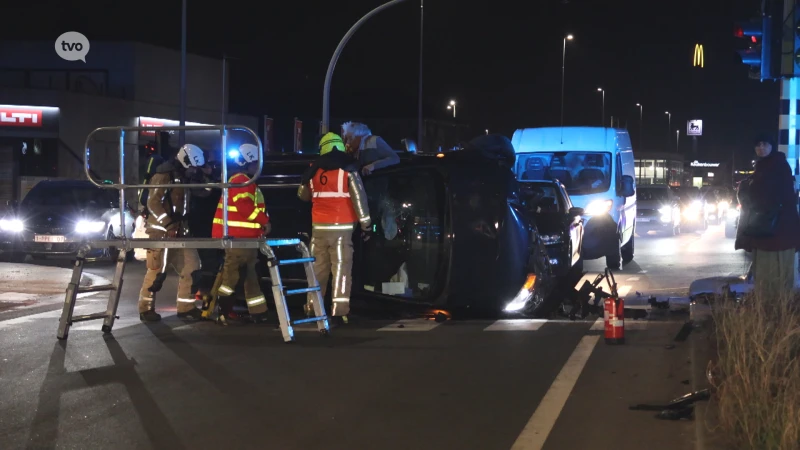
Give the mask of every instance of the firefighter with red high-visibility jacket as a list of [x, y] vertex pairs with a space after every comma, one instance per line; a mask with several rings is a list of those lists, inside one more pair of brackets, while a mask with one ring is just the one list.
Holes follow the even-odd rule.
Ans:
[[[333, 271], [332, 291], [332, 324], [337, 325], [347, 322], [347, 316], [350, 311], [350, 294], [352, 279], [353, 244], [352, 240], [355, 224], [360, 224], [362, 232], [369, 233], [371, 222], [366, 194], [359, 174], [357, 161], [345, 152], [345, 146], [340, 136], [334, 133], [327, 133], [320, 141], [320, 156], [303, 175], [297, 197], [305, 201], [312, 201], [312, 229], [311, 252], [315, 259], [314, 271], [321, 288], [321, 293], [325, 297], [328, 279]], [[309, 294], [306, 307], [307, 311], [312, 311], [313, 297]]]
[[[225, 312], [233, 303], [232, 295], [239, 280], [241, 268], [246, 267], [246, 278], [244, 284], [245, 298], [248, 310], [253, 320], [259, 322], [266, 319], [267, 306], [266, 299], [260, 287], [255, 269], [258, 259], [258, 248], [232, 248], [225, 250], [225, 259], [223, 265], [220, 284], [212, 296], [217, 296], [218, 302], [223, 313], [220, 317], [224, 319], [228, 314]], [[235, 238], [260, 238], [272, 231], [263, 196], [256, 183], [243, 187], [228, 189], [228, 236]], [[259, 154], [258, 147], [252, 144], [243, 144], [233, 158], [239, 170], [228, 181], [233, 184], [242, 184], [247, 182], [257, 169]], [[223, 199], [220, 198], [213, 223], [212, 238], [223, 238]]]

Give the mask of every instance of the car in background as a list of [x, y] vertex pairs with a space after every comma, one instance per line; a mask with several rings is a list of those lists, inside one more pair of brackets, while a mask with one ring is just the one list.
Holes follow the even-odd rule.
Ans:
[[718, 225], [724, 222], [726, 215], [731, 203], [731, 197], [726, 189], [714, 187], [707, 187], [701, 191], [704, 200], [708, 211], [708, 219], [710, 224]]
[[681, 229], [682, 232], [692, 232], [698, 230], [705, 231], [708, 227], [708, 222], [709, 212], [707, 203], [700, 191], [697, 187], [676, 187], [672, 190], [679, 198], [682, 224]]
[[738, 192], [738, 184], [735, 193], [730, 197], [731, 201], [730, 205], [725, 216], [725, 238], [735, 239], [737, 234], [739, 219], [741, 212], [741, 205], [738, 200], [738, 195], [735, 194]]
[[574, 207], [564, 186], [556, 181], [520, 181], [520, 196], [526, 210], [532, 215], [541, 238], [545, 245], [550, 259], [550, 263], [557, 275], [564, 276], [573, 268], [578, 271], [583, 271], [582, 247], [584, 230], [582, 216], [584, 212], [582, 208]]
[[681, 207], [678, 196], [666, 185], [640, 185], [637, 190], [637, 214], [636, 223], [637, 231], [643, 232], [652, 231], [665, 231], [674, 236], [680, 234], [682, 221], [681, 214]]
[[[124, 208], [124, 230], [120, 225], [119, 190], [101, 188], [88, 181], [76, 180], [46, 180], [36, 184], [17, 207], [0, 219], [0, 248], [3, 259], [22, 262], [28, 254], [37, 260], [50, 256], [75, 256], [84, 240], [120, 239], [123, 235], [131, 239], [135, 225], [133, 212], [129, 207]], [[113, 248], [93, 249], [87, 256], [91, 260], [104, 259], [115, 261], [118, 252]]]

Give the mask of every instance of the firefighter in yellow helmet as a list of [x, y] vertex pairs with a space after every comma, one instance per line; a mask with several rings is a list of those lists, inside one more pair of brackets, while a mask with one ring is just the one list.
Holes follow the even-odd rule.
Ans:
[[[311, 253], [315, 257], [314, 272], [325, 297], [329, 277], [333, 272], [332, 289], [332, 312], [334, 325], [346, 322], [350, 309], [351, 276], [353, 256], [352, 237], [355, 225], [359, 224], [362, 231], [368, 234], [371, 224], [366, 194], [359, 174], [357, 161], [345, 152], [345, 146], [340, 136], [334, 133], [326, 133], [320, 141], [320, 156], [303, 175], [297, 196], [302, 200], [312, 202], [312, 228]], [[309, 294], [307, 307], [307, 311], [311, 311], [310, 305], [313, 299]]]

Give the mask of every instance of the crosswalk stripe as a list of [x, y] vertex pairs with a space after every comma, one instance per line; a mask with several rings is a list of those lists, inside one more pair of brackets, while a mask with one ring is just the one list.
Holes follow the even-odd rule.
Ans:
[[505, 319], [503, 320], [498, 320], [493, 323], [484, 329], [483, 331], [535, 331], [540, 329], [547, 321], [546, 319]]
[[430, 331], [439, 326], [441, 323], [425, 319], [404, 319], [378, 329], [377, 331], [387, 331], [410, 332]]

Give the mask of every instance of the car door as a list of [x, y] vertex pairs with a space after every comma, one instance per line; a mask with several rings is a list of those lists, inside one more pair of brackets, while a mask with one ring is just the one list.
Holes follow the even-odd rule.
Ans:
[[[569, 230], [570, 238], [572, 245], [571, 263], [574, 264], [579, 260], [581, 256], [583, 232], [583, 220], [580, 218], [570, 221]], [[573, 207], [571, 200], [563, 184], [559, 184], [558, 187], [559, 196], [563, 205], [563, 210], [567, 215]]]

